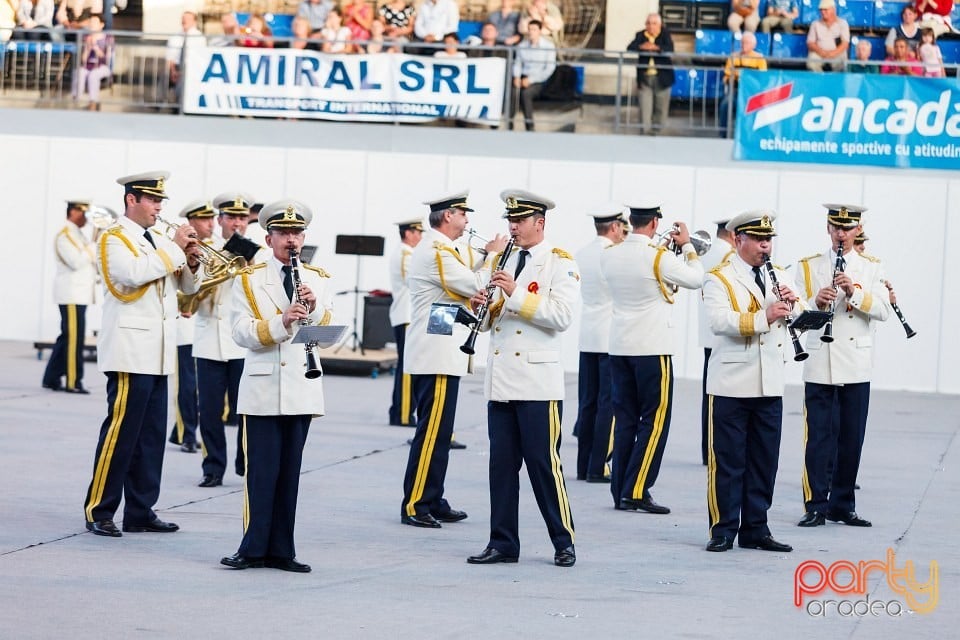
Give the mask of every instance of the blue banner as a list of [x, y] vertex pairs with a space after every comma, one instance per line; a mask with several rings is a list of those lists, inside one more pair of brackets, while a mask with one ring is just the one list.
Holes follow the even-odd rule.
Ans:
[[856, 73], [822, 73], [743, 70], [740, 76], [734, 158], [742, 160], [780, 161], [960, 170], [960, 86], [955, 79], [918, 78]]

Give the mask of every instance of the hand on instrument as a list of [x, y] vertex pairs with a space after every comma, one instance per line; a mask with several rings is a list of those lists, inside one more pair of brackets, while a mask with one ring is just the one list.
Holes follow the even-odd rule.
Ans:
[[887, 280], [884, 280], [884, 284], [888, 291], [889, 301], [892, 304], [897, 304], [897, 299], [891, 283]]
[[487, 301], [486, 289], [482, 289], [471, 297], [470, 302], [471, 308], [474, 313]]
[[282, 322], [285, 328], [289, 329], [293, 324], [298, 322], [303, 319], [307, 318], [309, 314], [305, 306], [297, 302], [293, 302], [282, 314]]
[[790, 315], [792, 309], [790, 303], [778, 301], [766, 308], [766, 318], [769, 325], [771, 325], [775, 322]]
[[845, 272], [841, 272], [834, 278], [834, 284], [842, 290], [848, 298], [852, 296], [854, 292], [854, 284], [851, 278]]
[[788, 287], [782, 283], [778, 285], [779, 296], [778, 296], [782, 301], [788, 303], [792, 309], [793, 305], [799, 300], [798, 296]]
[[311, 313], [316, 308], [316, 299], [315, 295], [309, 287], [301, 283], [299, 289], [299, 301], [302, 302]]
[[184, 252], [189, 254], [188, 248], [192, 245], [196, 246], [197, 240], [197, 235], [196, 231], [191, 225], [183, 224], [177, 228], [172, 239]]
[[815, 301], [818, 307], [822, 309], [828, 307], [832, 301], [834, 301], [837, 297], [837, 291], [831, 286], [829, 287], [825, 287], [819, 290], [816, 296]]
[[501, 234], [497, 234], [494, 239], [486, 243], [484, 250], [489, 254], [494, 254], [501, 251], [505, 248], [508, 236]]
[[670, 232], [670, 235], [673, 239], [677, 247], [681, 247], [690, 242], [690, 236], [689, 231], [685, 223], [681, 222], [675, 222], [674, 224], [675, 230]]
[[506, 297], [510, 297], [516, 288], [516, 283], [513, 276], [505, 270], [495, 271], [490, 282], [501, 289]]

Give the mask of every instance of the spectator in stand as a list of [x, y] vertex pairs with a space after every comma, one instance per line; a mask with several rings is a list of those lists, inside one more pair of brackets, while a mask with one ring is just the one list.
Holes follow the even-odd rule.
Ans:
[[457, 33], [449, 33], [444, 36], [443, 41], [445, 48], [434, 53], [434, 57], [441, 58], [465, 58], [467, 57], [466, 53], [458, 49], [460, 42], [459, 37]]
[[101, 15], [95, 14], [89, 18], [88, 27], [90, 33], [84, 36], [79, 69], [77, 87], [74, 94], [74, 99], [78, 99], [85, 91], [89, 94], [90, 102], [87, 110], [100, 110], [99, 96], [101, 80], [111, 77], [112, 72], [110, 65], [114, 43], [113, 36], [103, 33], [104, 25]]
[[937, 78], [946, 77], [942, 53], [939, 47], [936, 43], [936, 36], [934, 30], [930, 28], [921, 28], [921, 43], [918, 49], [918, 58], [922, 62], [924, 69], [924, 76]]
[[850, 40], [850, 32], [848, 23], [836, 15], [836, 5], [834, 0], [820, 0], [818, 7], [821, 18], [811, 23], [807, 38], [808, 55], [807, 68], [812, 71], [823, 72], [825, 66], [829, 66], [832, 71], [843, 71]]
[[202, 46], [206, 43], [202, 33], [197, 26], [197, 15], [190, 11], [184, 11], [181, 17], [182, 32], [167, 39], [165, 57], [168, 75], [168, 88], [174, 88], [176, 95], [176, 102], [179, 102], [180, 93], [182, 89], [182, 82], [181, 73], [187, 49], [197, 46]]
[[879, 74], [879, 66], [869, 59], [872, 53], [872, 42], [862, 37], [857, 43], [855, 49], [855, 60], [847, 64], [847, 71], [856, 73]]
[[17, 23], [16, 19], [17, 7], [15, 0], [0, 0], [0, 42], [7, 42], [12, 36], [13, 31]]
[[727, 23], [730, 31], [735, 32], [743, 31], [756, 32], [757, 28], [760, 23], [760, 18], [758, 10], [759, 6], [759, 0], [732, 0], [731, 5], [731, 13], [729, 14]]
[[767, 11], [767, 15], [761, 20], [760, 29], [763, 33], [770, 33], [775, 30], [781, 30], [786, 33], [792, 33], [794, 20], [799, 17], [799, 11], [797, 0], [768, 0]]
[[298, 7], [297, 11], [297, 15], [305, 18], [309, 21], [311, 33], [318, 32], [323, 29], [326, 23], [326, 19], [329, 12], [335, 5], [334, 0], [303, 0]]
[[378, 17], [373, 20], [371, 24], [371, 35], [366, 47], [366, 53], [399, 53], [401, 50], [400, 42], [397, 40], [385, 38], [386, 27], [384, 21]]
[[[473, 48], [467, 52], [467, 56], [472, 58], [493, 57], [498, 57], [507, 59], [508, 53], [502, 46], [496, 25], [488, 21], [482, 25], [479, 37], [473, 35], [463, 43], [470, 47], [502, 47], [498, 49], [486, 49]], [[509, 69], [507, 73], [511, 73]]]
[[103, 0], [63, 0], [60, 5], [56, 13], [56, 23], [65, 29], [77, 30], [86, 28], [90, 16], [96, 14], [103, 15]]
[[[345, 27], [350, 28], [352, 39], [357, 42], [364, 42], [370, 39], [370, 29], [373, 18], [373, 9], [367, 4], [366, 0], [344, 0], [341, 6], [342, 13]], [[356, 48], [360, 45], [354, 45]]]
[[379, 15], [385, 26], [384, 36], [394, 41], [404, 43], [409, 41], [413, 32], [415, 11], [412, 5], [406, 0], [390, 0], [379, 8]]
[[316, 40], [311, 41], [312, 31], [310, 21], [304, 16], [298, 15], [292, 19], [291, 28], [291, 32], [293, 37], [290, 41], [290, 48], [304, 50], [321, 51], [321, 43]]
[[273, 48], [272, 32], [267, 25], [263, 16], [257, 13], [252, 13], [249, 17], [242, 31], [244, 35], [238, 42], [239, 46], [251, 48]]
[[527, 37], [517, 46], [513, 66], [513, 84], [516, 97], [511, 101], [508, 125], [509, 129], [513, 130], [513, 119], [516, 113], [518, 100], [521, 106], [527, 131], [534, 131], [533, 110], [533, 102], [541, 93], [544, 85], [556, 69], [556, 49], [553, 42], [541, 34], [541, 23], [532, 19], [527, 26]]
[[626, 50], [639, 52], [637, 72], [637, 81], [639, 97], [639, 113], [642, 133], [656, 135], [665, 127], [670, 102], [671, 88], [675, 80], [672, 59], [661, 54], [672, 54], [674, 50], [672, 38], [667, 30], [663, 28], [661, 16], [655, 12], [647, 16], [644, 30], [636, 33], [635, 37]]
[[50, 32], [53, 27], [53, 20], [55, 8], [54, 0], [20, 0], [17, 12], [17, 29], [18, 33], [16, 37], [28, 40], [49, 40], [51, 36]]
[[908, 41], [911, 49], [916, 50], [920, 43], [921, 37], [920, 26], [917, 20], [918, 16], [917, 9], [911, 5], [906, 5], [901, 12], [901, 19], [900, 24], [890, 30], [887, 35], [885, 42], [886, 54], [891, 57], [894, 53], [894, 43], [897, 38], [902, 38]]
[[490, 13], [488, 17], [488, 23], [493, 24], [497, 31], [498, 35], [497, 44], [501, 44], [512, 46], [520, 42], [522, 36], [519, 32], [520, 11], [516, 10], [516, 0], [501, 0], [499, 9]]
[[523, 35], [527, 35], [528, 26], [531, 21], [538, 21], [542, 24], [541, 35], [549, 39], [558, 45], [562, 44], [564, 21], [560, 10], [551, 0], [531, 0], [521, 14], [518, 24], [518, 32]]
[[881, 68], [881, 73], [889, 75], [920, 76], [924, 76], [924, 67], [918, 63], [918, 58], [910, 48], [908, 41], [903, 38], [897, 38], [894, 43], [894, 51], [893, 55], [887, 56], [885, 60], [888, 64], [884, 64]]
[[446, 34], [459, 31], [459, 7], [456, 0], [424, 0], [418, 10], [414, 25], [414, 35], [418, 41], [430, 43], [440, 42]]
[[741, 68], [755, 69], [763, 71], [767, 71], [767, 61], [760, 52], [756, 51], [757, 38], [753, 32], [745, 31], [741, 36], [741, 50], [732, 54], [726, 61], [724, 72], [724, 82], [725, 92], [719, 106], [719, 123], [721, 131], [721, 136], [725, 134], [728, 122], [728, 112], [730, 108], [730, 101], [734, 101], [734, 115], [735, 111], [736, 89], [738, 85]]
[[229, 12], [221, 15], [221, 27], [223, 31], [223, 35], [212, 38], [209, 41], [210, 46], [218, 47], [227, 46], [235, 46], [241, 34], [241, 30], [235, 13]]
[[352, 37], [349, 28], [343, 25], [342, 14], [339, 8], [334, 7], [328, 13], [325, 27], [322, 29], [321, 34], [323, 40], [322, 51], [328, 53], [354, 53], [353, 45], [350, 41]]

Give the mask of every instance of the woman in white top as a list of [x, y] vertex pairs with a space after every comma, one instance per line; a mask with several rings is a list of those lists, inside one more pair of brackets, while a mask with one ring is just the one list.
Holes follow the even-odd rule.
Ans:
[[341, 11], [338, 7], [334, 7], [328, 13], [325, 26], [321, 32], [324, 41], [322, 47], [322, 52], [333, 53], [353, 53], [353, 44], [350, 43], [351, 35], [350, 29], [344, 26]]

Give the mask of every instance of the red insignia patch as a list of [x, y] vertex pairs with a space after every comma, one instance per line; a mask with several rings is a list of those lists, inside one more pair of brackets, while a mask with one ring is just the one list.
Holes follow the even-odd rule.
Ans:
[[528, 292], [535, 294], [537, 294], [539, 290], [539, 287], [537, 282], [531, 282], [528, 287]]

